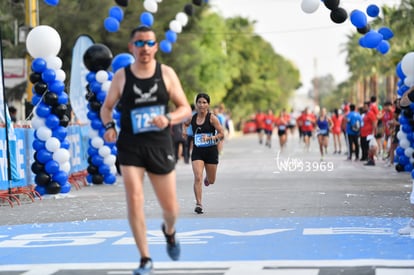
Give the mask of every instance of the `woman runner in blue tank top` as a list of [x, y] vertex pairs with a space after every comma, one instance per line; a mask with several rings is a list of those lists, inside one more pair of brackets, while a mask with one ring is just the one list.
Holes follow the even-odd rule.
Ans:
[[316, 123], [318, 128], [317, 135], [320, 153], [321, 155], [321, 159], [322, 161], [325, 153], [326, 156], [327, 152], [327, 148], [329, 143], [329, 132], [333, 124], [331, 120], [327, 115], [327, 112], [325, 107], [320, 110], [320, 114], [318, 118]]

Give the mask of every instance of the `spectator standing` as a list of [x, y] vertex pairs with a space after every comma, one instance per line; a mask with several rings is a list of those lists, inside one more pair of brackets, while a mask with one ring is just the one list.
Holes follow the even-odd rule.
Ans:
[[[369, 142], [367, 138], [370, 134], [371, 135], [375, 138], [377, 131], [377, 120], [378, 110], [375, 105], [374, 107], [370, 106], [369, 109], [363, 118], [363, 126], [362, 126], [360, 134], [361, 138], [361, 146], [363, 154], [362, 158], [361, 159], [362, 161], [367, 160], [367, 161], [368, 162], [364, 164], [371, 166], [375, 165], [375, 158], [376, 157], [371, 154], [367, 154], [369, 153]], [[369, 104], [371, 103], [366, 103]]]
[[334, 113], [331, 117], [332, 124], [332, 132], [334, 144], [334, 154], [339, 153], [337, 154], [341, 154], [342, 148], [341, 139], [342, 131], [343, 115], [339, 113], [339, 109], [334, 109]]
[[355, 160], [357, 161], [359, 158], [359, 137], [362, 120], [360, 113], [355, 110], [355, 106], [354, 104], [350, 104], [349, 109], [350, 107], [350, 110], [348, 114], [344, 117], [344, 121], [346, 124], [346, 130], [348, 142], [348, 160], [352, 160], [352, 154], [355, 153]]

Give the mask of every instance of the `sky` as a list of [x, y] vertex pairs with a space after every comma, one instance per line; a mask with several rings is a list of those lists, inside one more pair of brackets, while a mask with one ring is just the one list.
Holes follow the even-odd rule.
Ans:
[[[301, 7], [302, 0], [210, 0], [211, 7], [224, 17], [242, 16], [256, 22], [255, 27], [255, 33], [261, 36], [272, 45], [276, 52], [292, 62], [300, 70], [302, 86], [297, 92], [306, 93], [311, 87], [311, 78], [332, 74], [337, 84], [347, 79], [349, 74], [345, 61], [346, 57], [344, 50], [348, 35], [357, 32], [349, 19], [341, 24], [334, 23], [330, 18], [330, 11], [322, 2], [317, 10], [313, 13], [305, 13]], [[357, 9], [365, 12], [369, 5], [374, 4], [380, 7], [384, 5], [393, 6], [400, 4], [400, 0], [340, 0], [340, 7], [344, 8], [349, 14], [352, 10]], [[392, 48], [392, 39], [390, 43]]]

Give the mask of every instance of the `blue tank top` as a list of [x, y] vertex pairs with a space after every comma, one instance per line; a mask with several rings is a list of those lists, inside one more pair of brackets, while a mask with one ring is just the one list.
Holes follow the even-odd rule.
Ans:
[[317, 125], [319, 129], [319, 132], [323, 134], [329, 133], [328, 132], [329, 128], [329, 124], [327, 119], [321, 120], [320, 117], [317, 120]]

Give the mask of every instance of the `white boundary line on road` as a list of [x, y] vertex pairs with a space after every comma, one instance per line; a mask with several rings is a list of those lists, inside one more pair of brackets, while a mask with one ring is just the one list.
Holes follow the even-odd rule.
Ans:
[[[252, 274], [253, 270], [257, 274], [265, 274], [270, 271], [280, 268], [289, 268], [293, 269], [298, 268], [317, 269], [323, 267], [348, 267], [371, 266], [379, 268], [412, 268], [414, 271], [414, 260], [393, 260], [371, 259], [358, 259], [354, 260], [306, 260], [260, 261], [230, 261], [220, 262], [216, 261], [212, 262], [154, 262], [155, 269], [194, 269], [198, 270], [203, 269], [207, 271], [210, 269], [222, 269], [226, 275], [237, 274]], [[121, 269], [122, 271], [131, 270], [137, 267], [137, 263], [129, 262], [115, 262], [111, 263], [70, 263], [38, 264], [16, 265], [4, 265], [0, 266], [0, 272], [5, 271], [27, 271], [21, 274], [28, 275], [49, 275], [64, 270], [98, 270], [107, 269], [112, 270]], [[266, 267], [267, 270], [262, 269]]]

